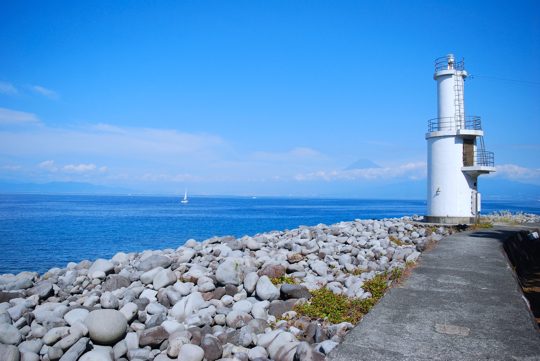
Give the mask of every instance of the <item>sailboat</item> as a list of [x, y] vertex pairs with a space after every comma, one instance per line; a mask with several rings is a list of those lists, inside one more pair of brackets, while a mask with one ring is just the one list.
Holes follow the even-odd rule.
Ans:
[[181, 201], [182, 204], [187, 204], [189, 202], [188, 199], [187, 194], [187, 190], [185, 190], [184, 198]]

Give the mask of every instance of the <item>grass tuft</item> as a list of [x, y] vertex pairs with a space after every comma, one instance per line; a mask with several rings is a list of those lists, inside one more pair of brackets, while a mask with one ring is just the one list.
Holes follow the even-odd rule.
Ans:
[[308, 301], [294, 306], [294, 310], [300, 315], [306, 316], [315, 319], [325, 319], [332, 323], [350, 322], [354, 324], [360, 321], [367, 308], [365, 305], [360, 306], [359, 302], [364, 300], [353, 299], [341, 294], [337, 295], [327, 288], [322, 288], [311, 292], [313, 297]]
[[285, 275], [281, 275], [283, 276], [271, 278], [271, 282], [275, 285], [286, 284], [296, 284], [298, 283], [297, 280], [292, 277]]
[[391, 235], [390, 237], [389, 235], [389, 239], [390, 241], [398, 246], [402, 246], [406, 244], [397, 237]]

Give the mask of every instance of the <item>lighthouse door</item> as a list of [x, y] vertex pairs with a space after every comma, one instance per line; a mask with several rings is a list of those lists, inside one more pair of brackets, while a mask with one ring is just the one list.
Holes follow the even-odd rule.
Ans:
[[466, 166], [474, 166], [474, 139], [464, 139], [463, 142], [463, 165]]

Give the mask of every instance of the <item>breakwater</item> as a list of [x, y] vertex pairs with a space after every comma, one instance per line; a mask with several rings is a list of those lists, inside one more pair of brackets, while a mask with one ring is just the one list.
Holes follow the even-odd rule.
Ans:
[[[70, 263], [64, 268], [54, 268], [41, 275], [30, 272], [0, 276], [0, 352], [6, 360], [155, 360], [160, 361], [175, 360], [322, 360], [354, 326], [351, 320], [358, 320], [396, 278], [390, 277], [414, 262], [428, 246], [453, 232], [452, 228], [419, 223], [408, 217], [394, 219], [362, 220], [264, 233], [251, 237], [214, 237], [201, 242], [191, 240], [179, 248], [137, 253], [118, 253], [110, 259]], [[357, 300], [352, 305], [359, 308], [355, 314], [339, 314], [340, 309], [315, 308], [317, 290], [327, 290], [327, 301]]]

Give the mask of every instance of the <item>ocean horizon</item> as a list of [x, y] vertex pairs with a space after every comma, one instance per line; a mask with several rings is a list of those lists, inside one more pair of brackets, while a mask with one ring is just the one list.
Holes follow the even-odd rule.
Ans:
[[[340, 198], [192, 196], [188, 204], [180, 204], [181, 196], [124, 195], [51, 195], [29, 194], [0, 194], [0, 273], [17, 273], [23, 271], [32, 271], [43, 273], [54, 267], [64, 267], [70, 262], [79, 262], [86, 259], [110, 258], [118, 252], [139, 252], [150, 249], [178, 248], [189, 239], [200, 241], [216, 236], [240, 236], [321, 224], [330, 224], [357, 219], [381, 219], [425, 214], [426, 200], [351, 199]], [[482, 214], [504, 210], [540, 214], [540, 201], [506, 201], [484, 200]]]

